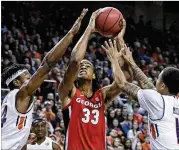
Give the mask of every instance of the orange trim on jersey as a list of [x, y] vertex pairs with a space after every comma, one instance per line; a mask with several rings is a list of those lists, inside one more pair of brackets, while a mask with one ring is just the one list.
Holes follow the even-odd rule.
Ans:
[[156, 130], [154, 124], [151, 124], [151, 132], [153, 139], [156, 139]]
[[25, 117], [20, 117], [20, 122], [19, 120], [18, 128], [19, 130], [23, 128], [25, 119]]

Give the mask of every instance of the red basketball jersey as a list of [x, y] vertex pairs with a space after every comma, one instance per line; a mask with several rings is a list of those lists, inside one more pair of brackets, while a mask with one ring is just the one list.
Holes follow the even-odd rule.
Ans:
[[66, 131], [65, 146], [65, 150], [104, 150], [105, 148], [106, 129], [105, 126], [106, 122], [105, 121], [105, 115], [104, 113], [105, 109], [103, 96], [101, 90], [96, 91], [93, 96], [89, 99], [84, 96], [77, 88], [76, 92], [69, 105], [66, 106], [63, 110], [64, 123], [65, 125]]

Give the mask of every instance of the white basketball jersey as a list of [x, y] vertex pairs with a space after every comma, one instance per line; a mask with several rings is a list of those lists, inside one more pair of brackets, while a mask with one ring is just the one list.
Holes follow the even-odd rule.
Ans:
[[151, 147], [154, 150], [166, 150], [164, 149], [171, 150], [179, 150], [179, 99], [178, 99], [173, 96], [169, 96], [161, 95], [155, 91], [153, 90], [140, 90], [138, 93], [138, 97], [140, 105], [146, 110], [148, 111], [149, 115], [149, 123]]
[[153, 149], [168, 149], [179, 150], [179, 99], [177, 99], [172, 96], [163, 96], [164, 102], [165, 103], [164, 110], [163, 118], [160, 120], [155, 120], [149, 119], [149, 124], [151, 139], [151, 145]]
[[53, 140], [51, 138], [47, 137], [46, 137], [45, 141], [39, 145], [36, 143], [35, 145], [27, 144], [27, 150], [53, 150], [53, 148], [52, 143], [53, 145]]
[[4, 98], [1, 109], [1, 129], [2, 137], [1, 135], [2, 140], [1, 147], [2, 145], [2, 149], [19, 150], [26, 144], [30, 132], [32, 121], [33, 103], [32, 103], [27, 112], [23, 114], [18, 112], [16, 109], [15, 104], [16, 98], [16, 94], [19, 90], [20, 89], [15, 89], [11, 91], [10, 91], [6, 97]]

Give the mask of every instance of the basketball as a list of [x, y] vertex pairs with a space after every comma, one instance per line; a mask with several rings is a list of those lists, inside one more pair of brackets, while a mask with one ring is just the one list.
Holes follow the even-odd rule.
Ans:
[[106, 7], [99, 11], [101, 11], [101, 12], [97, 18], [96, 19], [96, 28], [100, 34], [106, 37], [113, 37], [115, 36], [121, 31], [122, 27], [122, 22], [123, 16], [121, 12], [117, 9], [113, 7]]

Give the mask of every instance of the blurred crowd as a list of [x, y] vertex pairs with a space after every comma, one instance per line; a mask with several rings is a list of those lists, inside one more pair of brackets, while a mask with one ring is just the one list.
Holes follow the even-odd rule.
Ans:
[[[8, 9], [8, 4], [2, 4], [1, 49], [1, 64], [2, 70], [13, 63], [19, 63], [24, 64], [31, 74], [35, 72], [41, 63], [42, 59], [46, 54], [68, 31], [79, 14], [75, 13], [75, 8], [70, 8], [64, 5], [56, 8], [55, 4], [43, 5], [40, 10], [38, 5], [34, 2], [14, 2], [13, 9]], [[174, 21], [170, 28], [163, 31], [157, 29], [153, 26], [151, 21], [144, 22], [144, 16], [141, 15], [137, 21], [135, 22], [131, 16], [126, 17], [127, 27], [125, 37], [124, 37], [127, 44], [133, 53], [134, 59], [143, 71], [154, 84], [161, 70], [167, 66], [173, 66], [179, 68], [179, 37], [178, 35], [179, 29]], [[122, 94], [115, 98], [106, 111], [107, 125], [107, 132], [106, 139], [108, 150], [116, 149], [135, 150], [150, 150], [149, 134], [147, 122], [147, 114], [139, 105], [136, 101], [124, 94]], [[49, 74], [49, 80], [56, 80], [54, 91], [44, 92], [39, 88], [34, 98], [35, 104], [33, 116], [34, 118], [41, 117], [47, 120], [48, 124], [48, 136], [57, 142], [63, 147], [65, 136], [64, 125], [62, 111], [56, 88], [62, 79], [67, 68], [70, 57], [70, 53], [78, 39], [76, 37], [68, 48], [63, 58]], [[97, 34], [91, 36], [86, 54], [86, 58], [94, 64], [99, 81], [101, 87], [108, 85], [112, 82], [112, 71], [108, 60], [104, 52], [101, 48], [105, 38]], [[133, 84], [139, 84], [134, 79]], [[4, 84], [2, 88], [6, 88]]]

